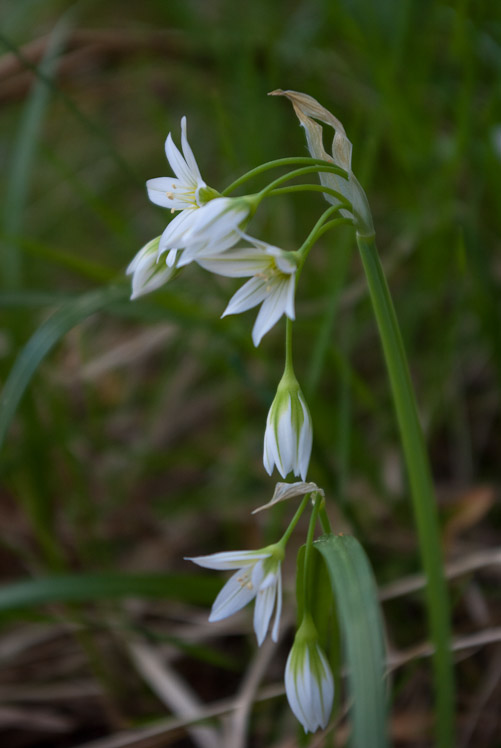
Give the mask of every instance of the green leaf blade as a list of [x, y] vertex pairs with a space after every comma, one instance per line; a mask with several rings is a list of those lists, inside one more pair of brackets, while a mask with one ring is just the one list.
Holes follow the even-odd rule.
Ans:
[[325, 535], [315, 541], [314, 546], [322, 556], [326, 564], [339, 618], [348, 671], [349, 698], [352, 705], [352, 745], [356, 748], [388, 748], [385, 672], [385, 654], [382, 618], [377, 596], [377, 589], [369, 562], [363, 548], [354, 537], [346, 535]]
[[104, 599], [142, 598], [173, 599], [201, 605], [211, 603], [220, 586], [220, 580], [183, 574], [145, 573], [132, 574], [119, 572], [105, 572], [101, 573], [58, 575], [25, 580], [0, 587], [0, 615], [15, 610], [47, 604], [70, 602], [91, 602]]
[[76, 325], [101, 309], [114, 303], [125, 300], [131, 291], [124, 286], [112, 286], [96, 290], [63, 304], [39, 327], [19, 354], [10, 372], [0, 397], [0, 448], [1, 448], [20, 401], [33, 375], [41, 362], [59, 340]]

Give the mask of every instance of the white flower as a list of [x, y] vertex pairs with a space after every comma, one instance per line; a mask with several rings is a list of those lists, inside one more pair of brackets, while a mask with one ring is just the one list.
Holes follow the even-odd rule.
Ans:
[[153, 203], [170, 209], [174, 211], [198, 208], [210, 199], [213, 191], [208, 187], [202, 178], [196, 161], [187, 139], [186, 124], [186, 117], [181, 118], [181, 135], [183, 156], [173, 141], [171, 133], [168, 134], [165, 145], [165, 150], [168, 161], [176, 176], [161, 177], [148, 180], [146, 184], [149, 198]]
[[240, 229], [248, 219], [255, 208], [255, 201], [250, 197], [215, 197], [199, 209], [195, 210], [184, 211], [169, 223], [160, 240], [159, 253], [183, 251], [178, 262], [179, 268], [206, 255], [218, 254], [232, 247], [241, 237]]
[[294, 303], [295, 283], [297, 264], [292, 254], [246, 235], [241, 235], [253, 244], [254, 248], [236, 249], [212, 256], [206, 254], [196, 258], [200, 265], [211, 272], [230, 277], [242, 277], [253, 276], [232, 297], [222, 316], [243, 312], [257, 305], [262, 304], [254, 325], [252, 333], [254, 345], [258, 346], [262, 338], [284, 314], [291, 319], [295, 318]]
[[291, 470], [304, 481], [306, 477], [311, 453], [313, 436], [311, 418], [306, 401], [295, 376], [293, 372], [286, 371], [278, 386], [276, 395], [268, 414], [264, 440], [263, 464], [270, 476], [275, 465], [284, 479]]
[[276, 609], [272, 633], [272, 641], [277, 641], [281, 613], [282, 599], [281, 564], [284, 553], [283, 548], [279, 543], [256, 551], [236, 551], [219, 553], [187, 559], [202, 567], [220, 570], [237, 569], [234, 575], [229, 579], [216, 598], [208, 621], [218, 621], [232, 615], [256, 598], [253, 622], [258, 644], [261, 645], [266, 636], [274, 609]]
[[306, 616], [296, 635], [294, 643], [287, 660], [285, 672], [285, 688], [290, 707], [306, 732], [315, 732], [319, 727], [323, 729], [327, 726], [332, 709], [334, 693], [334, 684], [332, 672], [326, 657], [319, 645], [315, 628], [310, 618]]
[[[161, 237], [159, 245], [159, 254], [168, 253], [166, 263], [170, 267], [176, 264], [179, 268], [187, 264], [209, 248], [212, 252], [215, 244], [218, 253], [234, 245], [241, 238], [237, 231], [246, 220], [257, 204], [252, 198], [222, 198], [217, 191], [208, 186], [202, 178], [199, 168], [187, 138], [186, 125], [186, 117], [182, 117], [181, 124], [182, 154], [173, 142], [171, 132], [167, 137], [165, 148], [167, 158], [175, 176], [161, 177], [148, 180], [146, 184], [149, 198], [154, 203], [172, 211], [181, 211], [168, 225]], [[183, 249], [182, 255], [177, 254]]]
[[164, 260], [159, 260], [158, 255], [158, 249], [160, 237], [156, 237], [145, 245], [136, 255], [126, 270], [127, 275], [132, 275], [132, 291], [131, 300], [155, 290], [166, 282], [173, 275], [176, 270], [174, 266], [168, 267]]

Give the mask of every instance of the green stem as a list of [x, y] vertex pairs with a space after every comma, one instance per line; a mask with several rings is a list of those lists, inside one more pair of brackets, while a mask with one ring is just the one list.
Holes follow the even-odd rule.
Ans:
[[[312, 173], [316, 173], [323, 172], [332, 173], [343, 176], [343, 172], [337, 166], [329, 165], [324, 162], [323, 166], [318, 165], [312, 166], [308, 166], [294, 170], [278, 177], [261, 190], [258, 194], [262, 199], [266, 196], [281, 184], [294, 178]], [[333, 191], [338, 199], [342, 200], [351, 211], [352, 207], [351, 204], [340, 194], [334, 191]], [[319, 185], [311, 185], [314, 187]]]
[[[314, 244], [323, 231], [323, 227], [326, 221], [338, 210], [338, 206], [330, 206], [320, 217], [300, 248], [295, 254], [299, 258], [295, 282], [297, 287], [302, 269], [309, 253]], [[286, 318], [285, 360], [284, 376], [289, 375], [295, 379], [292, 350], [293, 320]], [[331, 227], [340, 223], [345, 223], [346, 219], [341, 218], [336, 220], [330, 221], [328, 225]]]
[[353, 220], [350, 218], [342, 217], [335, 219], [326, 223], [319, 229], [316, 239], [317, 240], [325, 233], [330, 230], [340, 225], [353, 225]]
[[[316, 223], [301, 246], [296, 253], [299, 258], [298, 268], [296, 272], [296, 287], [298, 282], [300, 274], [309, 253], [319, 236], [323, 233], [322, 229], [326, 221], [339, 210], [339, 206], [332, 206], [325, 210]], [[345, 219], [336, 219], [330, 223], [335, 224], [338, 220], [344, 223]]]
[[285, 367], [284, 374], [291, 374], [295, 377], [294, 373], [292, 351], [292, 341], [293, 321], [287, 317], [286, 322], [286, 329], [285, 352]]
[[308, 591], [312, 585], [308, 585], [308, 581], [311, 565], [311, 560], [313, 549], [313, 542], [315, 529], [319, 510], [322, 499], [322, 497], [316, 492], [314, 507], [310, 519], [307, 536], [306, 543], [304, 563], [304, 580], [303, 584], [304, 604], [304, 611], [308, 611], [310, 608], [309, 602], [310, 603]]
[[[254, 168], [240, 177], [223, 190], [221, 194], [225, 196], [250, 179], [263, 173], [267, 170], [284, 166], [294, 165], [325, 166], [325, 160], [308, 157], [289, 157], [271, 161]], [[347, 172], [338, 168], [337, 173], [344, 178], [348, 177]]]
[[296, 525], [304, 511], [309, 500], [311, 494], [306, 494], [301, 502], [301, 503], [290, 523], [284, 534], [278, 543], [285, 546], [289, 539]]
[[325, 500], [322, 500], [321, 505], [319, 509], [319, 517], [322, 528], [324, 532], [328, 534], [332, 533], [331, 525], [325, 507]]
[[374, 236], [362, 236], [357, 233], [357, 240], [383, 347], [408, 473], [422, 561], [427, 581], [426, 594], [430, 631], [435, 650], [433, 660], [437, 705], [436, 748], [451, 748], [454, 744], [454, 677], [450, 644], [451, 640], [449, 600], [443, 570], [437, 510], [429, 462], [418, 417], [416, 404], [400, 331], [390, 294], [377, 252]]
[[298, 192], [310, 191], [328, 194], [338, 199], [339, 203], [338, 207], [344, 207], [352, 212], [352, 205], [341, 193], [327, 186], [319, 184], [313, 184], [305, 183], [307, 184], [291, 185], [287, 187], [277, 188], [266, 194], [275, 196]]

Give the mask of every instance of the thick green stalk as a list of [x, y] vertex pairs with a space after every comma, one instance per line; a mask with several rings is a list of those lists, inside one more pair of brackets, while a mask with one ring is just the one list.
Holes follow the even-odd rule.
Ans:
[[390, 294], [377, 252], [374, 236], [362, 236], [357, 233], [357, 240], [383, 347], [408, 473], [422, 561], [427, 581], [426, 596], [431, 637], [435, 649], [433, 657], [437, 708], [436, 741], [437, 748], [451, 748], [454, 744], [454, 681], [451, 650], [450, 614], [448, 593], [443, 572], [443, 563], [440, 545], [438, 516], [429, 462], [419, 421], [415, 399], [400, 330]]

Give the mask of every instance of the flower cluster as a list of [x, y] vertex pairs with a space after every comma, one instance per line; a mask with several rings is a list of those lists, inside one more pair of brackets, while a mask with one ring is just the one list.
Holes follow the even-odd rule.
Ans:
[[[257, 207], [258, 196], [224, 197], [205, 183], [187, 138], [186, 121], [184, 116], [181, 121], [182, 153], [178, 150], [169, 132], [165, 146], [166, 156], [175, 176], [154, 178], [147, 181], [147, 192], [151, 201], [178, 214], [170, 221], [160, 237], [148, 243], [136, 256], [126, 271], [132, 276], [133, 299], [157, 289], [172, 277], [175, 270], [194, 262], [214, 273], [226, 276], [251, 278], [232, 298], [222, 315], [237, 314], [262, 303], [253, 331], [253, 340], [256, 347], [263, 337], [283, 315], [294, 319], [294, 293], [297, 264], [293, 254], [246, 235], [243, 230]], [[251, 246], [234, 247], [243, 242]]]
[[[284, 250], [257, 239], [243, 231], [261, 199], [255, 195], [232, 198], [222, 196], [203, 180], [196, 160], [188, 141], [186, 121], [184, 116], [181, 121], [181, 153], [169, 132], [165, 146], [166, 157], [175, 175], [147, 180], [147, 192], [151, 201], [177, 214], [168, 224], [162, 235], [148, 242], [138, 253], [128, 267], [127, 274], [132, 276], [132, 300], [154, 291], [172, 278], [183, 267], [193, 262], [212, 273], [233, 278], [249, 278], [230, 300], [222, 316], [239, 314], [261, 304], [252, 331], [253, 343], [258, 346], [264, 335], [285, 315], [290, 321], [295, 319], [294, 298], [298, 265], [297, 253]], [[280, 385], [268, 416], [265, 435], [263, 463], [270, 475], [275, 465], [283, 478], [290, 472], [305, 479], [310, 457], [312, 442], [311, 417], [303, 394], [290, 368]]]
[[[239, 551], [216, 553], [211, 555], [187, 558], [202, 567], [219, 570], [236, 570], [220, 591], [214, 602], [209, 618], [210, 622], [219, 621], [234, 614], [255, 599], [253, 623], [258, 645], [264, 642], [274, 610], [275, 614], [271, 637], [276, 642], [278, 638], [282, 601], [281, 565], [284, 554], [283, 544], [279, 543], [254, 551]], [[331, 669], [325, 654], [319, 644], [315, 627], [310, 616], [306, 615], [296, 634], [295, 640], [287, 660], [285, 671], [285, 685], [287, 697], [292, 710], [307, 732], [326, 727], [332, 710], [334, 691], [334, 683]]]
[[[278, 642], [282, 603], [282, 566], [287, 540], [311, 497], [316, 497], [307, 544], [307, 557], [311, 546], [320, 498], [323, 502], [323, 491], [313, 483], [305, 483], [310, 461], [313, 434], [310, 411], [293, 369], [291, 352], [292, 322], [295, 318], [295, 287], [308, 251], [317, 236], [316, 227], [298, 251], [286, 251], [247, 234], [247, 227], [264, 195], [276, 187], [276, 180], [259, 193], [237, 197], [222, 195], [204, 181], [188, 141], [186, 121], [184, 116], [181, 121], [181, 152], [169, 132], [165, 145], [166, 156], [174, 175], [147, 180], [147, 192], [151, 201], [174, 214], [162, 234], [149, 242], [139, 251], [126, 270], [132, 277], [132, 298], [136, 299], [161, 287], [191, 262], [209, 272], [222, 276], [247, 279], [229, 300], [222, 316], [238, 314], [260, 305], [252, 331], [253, 345], [258, 346], [262, 339], [284, 315], [287, 319], [285, 370], [268, 413], [264, 435], [263, 464], [269, 475], [276, 468], [283, 478], [292, 473], [304, 482], [278, 484], [274, 497], [265, 508], [293, 496], [301, 496], [301, 504], [280, 542], [255, 550], [223, 552], [188, 559], [203, 568], [234, 571], [213, 602], [209, 621], [220, 621], [255, 601], [253, 623], [258, 645], [263, 643], [271, 626], [271, 639]], [[372, 225], [364, 194], [351, 171], [351, 145], [340, 123], [310, 97], [290, 91], [276, 91], [290, 99], [306, 132], [309, 149], [313, 157], [333, 164], [320, 177], [326, 197], [333, 205], [325, 213], [318, 226], [337, 209], [363, 232], [369, 233]], [[309, 612], [305, 581], [302, 620], [287, 660], [285, 671], [285, 689], [292, 711], [308, 733], [327, 726], [332, 709], [334, 689], [333, 675]], [[332, 158], [323, 149], [320, 126], [313, 119], [335, 127]], [[308, 565], [305, 559], [304, 572], [307, 580]]]

